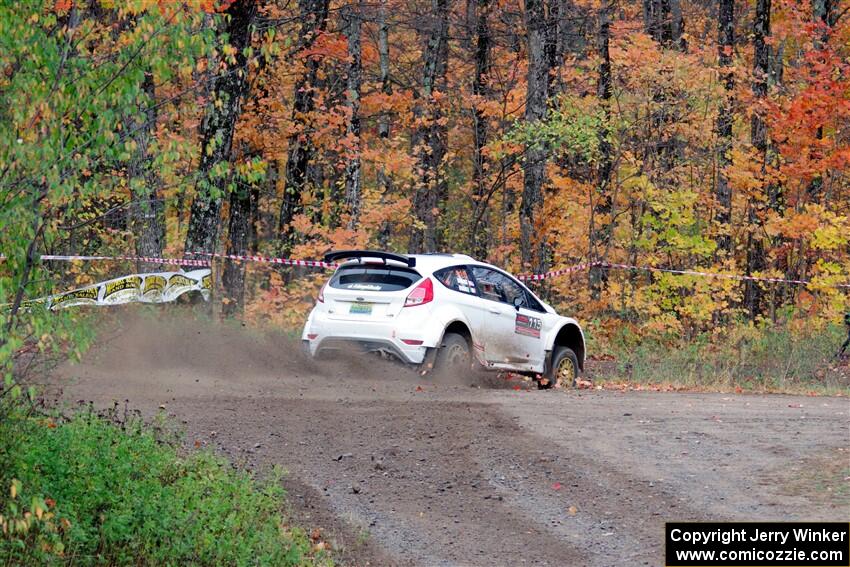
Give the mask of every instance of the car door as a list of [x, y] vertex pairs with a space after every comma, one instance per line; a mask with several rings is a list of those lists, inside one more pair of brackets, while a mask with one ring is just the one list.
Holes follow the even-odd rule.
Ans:
[[512, 366], [525, 370], [541, 365], [544, 355], [541, 313], [529, 308], [531, 298], [523, 286], [502, 272], [484, 266], [473, 266], [472, 271], [479, 296], [486, 305], [484, 344], [485, 357], [488, 362], [499, 365]]
[[485, 317], [486, 309], [476, 292], [476, 288], [468, 267], [464, 265], [459, 265], [441, 269], [433, 273], [434, 279], [441, 285], [452, 292], [448, 295], [449, 301], [459, 308], [466, 318], [470, 328], [475, 355], [480, 361], [485, 361], [482, 337], [486, 323]]

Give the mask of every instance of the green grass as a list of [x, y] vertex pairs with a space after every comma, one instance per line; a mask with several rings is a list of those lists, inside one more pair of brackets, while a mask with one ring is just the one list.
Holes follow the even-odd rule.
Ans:
[[66, 421], [25, 413], [19, 406], [0, 408], [0, 565], [303, 565], [330, 564], [328, 557], [311, 555], [311, 543], [303, 530], [289, 526], [281, 512], [284, 496], [277, 472], [261, 483], [208, 452], [193, 451], [183, 456], [177, 446], [158, 439], [157, 430], [134, 420], [120, 424], [86, 411]]
[[749, 391], [829, 394], [850, 393], [850, 366], [835, 359], [836, 352], [847, 335], [844, 326], [834, 325], [816, 329], [790, 329], [786, 327], [757, 328], [747, 325], [731, 326], [722, 333], [705, 333], [690, 340], [658, 341], [648, 340], [623, 331], [609, 346], [616, 363], [602, 365], [594, 377], [597, 383], [667, 384], [689, 388], [712, 390], [726, 390], [738, 388]]

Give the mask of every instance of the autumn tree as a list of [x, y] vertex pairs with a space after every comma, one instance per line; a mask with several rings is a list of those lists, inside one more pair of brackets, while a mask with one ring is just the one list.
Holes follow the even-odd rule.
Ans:
[[[128, 130], [134, 132], [132, 136], [135, 149], [127, 167], [131, 204], [129, 208], [130, 226], [134, 236], [136, 254], [143, 257], [162, 257], [165, 234], [163, 201], [159, 192], [160, 179], [157, 173], [150, 147], [156, 125], [157, 115], [155, 101], [156, 100], [153, 73], [146, 71], [142, 85], [143, 99], [138, 120], [129, 121]], [[148, 271], [160, 267], [157, 263], [140, 262], [137, 267], [141, 271]]]
[[227, 192], [234, 131], [248, 87], [247, 55], [245, 50], [250, 44], [250, 31], [256, 8], [253, 0], [236, 0], [227, 8], [226, 29], [223, 34], [227, 41], [222, 48], [222, 62], [228, 71], [217, 75], [213, 82], [212, 92], [200, 130], [201, 148], [195, 199], [192, 204], [184, 250], [189, 253], [214, 251], [219, 231], [222, 198]]
[[308, 181], [308, 167], [314, 156], [314, 150], [308, 127], [308, 114], [314, 110], [314, 98], [318, 83], [320, 59], [311, 55], [310, 50], [327, 25], [329, 0], [298, 0], [300, 25], [297, 48], [303, 67], [295, 84], [291, 96], [293, 101], [291, 117], [294, 126], [288, 138], [288, 147], [284, 178], [284, 192], [280, 206], [279, 226], [282, 242], [282, 249], [285, 253], [291, 251], [297, 236], [291, 221], [303, 211], [302, 200]]
[[[544, 143], [538, 142], [527, 146], [525, 153], [523, 187], [520, 209], [520, 247], [523, 267], [536, 271], [545, 270], [546, 260], [545, 241], [539, 224], [543, 205], [543, 187], [548, 149]], [[549, 60], [546, 55], [546, 18], [544, 0], [529, 0], [526, 4], [526, 13], [528, 65], [525, 113], [525, 120], [532, 125], [543, 120], [547, 111], [549, 76]]]
[[[765, 214], [764, 203], [768, 203], [772, 209], [777, 210], [779, 206], [776, 184], [767, 179], [768, 161], [768, 133], [764, 118], [764, 101], [768, 93], [770, 48], [767, 42], [770, 35], [771, 9], [771, 0], [757, 0], [753, 25], [753, 45], [754, 51], [752, 89], [755, 104], [750, 123], [750, 139], [760, 166], [758, 171], [763, 194], [752, 197], [748, 206], [747, 217], [750, 227], [747, 236], [746, 274], [760, 273], [766, 266], [764, 242], [756, 231], [762, 227]], [[744, 303], [752, 319], [761, 313], [762, 294], [758, 283], [749, 280], [745, 284]]]
[[717, 147], [717, 168], [715, 189], [717, 204], [715, 218], [720, 230], [717, 240], [718, 248], [727, 253], [731, 251], [732, 239], [729, 233], [732, 211], [732, 194], [726, 170], [730, 163], [729, 154], [732, 138], [734, 75], [732, 67], [734, 48], [734, 0], [720, 0], [718, 11], [718, 65], [721, 73], [720, 78], [725, 92], [718, 112], [716, 129], [718, 138]]
[[361, 7], [347, 5], [343, 12], [344, 32], [347, 39], [347, 45], [349, 62], [346, 83], [346, 103], [348, 112], [347, 133], [349, 143], [353, 146], [349, 151], [354, 154], [347, 159], [345, 175], [345, 201], [350, 216], [349, 223], [349, 228], [356, 227], [360, 212], [361, 202], [361, 164], [359, 154], [359, 147], [361, 131], [360, 126], [360, 110], [362, 63], [361, 34]]
[[[603, 118], [599, 132], [599, 160], [597, 170], [597, 188], [592, 211], [590, 231], [590, 258], [596, 262], [604, 261], [610, 241], [612, 222], [610, 218], [612, 203], [610, 191], [610, 183], [613, 165], [613, 151], [609, 138], [610, 103], [612, 96], [612, 85], [610, 51], [610, 18], [611, 6], [609, 0], [603, 0], [598, 13], [597, 46], [599, 62], [596, 93], [602, 105]], [[607, 270], [598, 265], [591, 268], [589, 272], [591, 293], [594, 299], [598, 299], [604, 286], [607, 282]]]
[[473, 142], [472, 165], [473, 203], [472, 217], [467, 238], [468, 246], [478, 256], [485, 257], [488, 244], [489, 228], [486, 222], [482, 222], [487, 206], [487, 183], [486, 160], [484, 151], [488, 141], [488, 119], [482, 109], [489, 93], [488, 83], [491, 60], [491, 35], [489, 22], [491, 5], [491, 0], [475, 0], [473, 13], [475, 43], [474, 47], [475, 69], [472, 81], [473, 103]]
[[434, 252], [440, 250], [441, 240], [439, 232], [439, 211], [445, 200], [448, 185], [440, 169], [447, 149], [447, 130], [440, 106], [440, 99], [444, 95], [448, 62], [449, 8], [447, 0], [432, 0], [430, 14], [421, 17], [428, 24], [421, 30], [425, 44], [422, 57], [422, 72], [420, 84], [415, 91], [414, 120], [416, 125], [412, 136], [412, 150], [416, 158], [417, 169], [413, 207], [415, 223], [412, 228], [408, 249], [412, 252]]

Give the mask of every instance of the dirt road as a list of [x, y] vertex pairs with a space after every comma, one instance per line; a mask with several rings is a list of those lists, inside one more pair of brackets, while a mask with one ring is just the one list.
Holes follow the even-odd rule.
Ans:
[[513, 390], [514, 382], [438, 384], [398, 366], [370, 358], [341, 360], [318, 367], [302, 358], [292, 340], [250, 334], [245, 329], [151, 316], [134, 317], [88, 354], [81, 364], [62, 366], [51, 380], [66, 402], [91, 401], [101, 406], [124, 401], [150, 415], [160, 407], [184, 424], [188, 442], [210, 445], [239, 464], [259, 469], [277, 463], [290, 472], [286, 482], [293, 514], [305, 527], [320, 527], [336, 546], [343, 563], [362, 565], [569, 565], [662, 564], [664, 522], [672, 520], [850, 520], [850, 401], [846, 398], [697, 394]]

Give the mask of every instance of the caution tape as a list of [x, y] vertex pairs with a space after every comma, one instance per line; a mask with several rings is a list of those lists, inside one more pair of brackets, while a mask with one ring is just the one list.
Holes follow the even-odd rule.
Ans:
[[525, 281], [538, 281], [552, 278], [571, 273], [585, 270], [603, 264], [600, 262], [592, 262], [588, 263], [580, 264], [566, 268], [551, 271], [539, 274], [527, 274], [519, 275], [518, 279]]
[[[524, 281], [539, 281], [575, 272], [582, 271], [596, 267], [607, 269], [638, 270], [642, 271], [668, 273], [679, 275], [685, 275], [742, 281], [751, 281], [771, 283], [782, 283], [794, 285], [811, 285], [817, 283], [810, 280], [790, 279], [772, 277], [730, 274], [692, 270], [686, 270], [605, 262], [597, 261], [577, 265], [540, 274], [524, 274], [517, 277]], [[850, 288], [850, 282], [841, 284], [817, 284], [823, 287], [838, 288]]]
[[305, 260], [296, 259], [267, 257], [255, 255], [242, 255], [198, 252], [188, 252], [187, 255], [194, 256], [203, 256], [211, 258], [227, 259], [237, 261], [255, 262], [296, 266], [326, 268], [324, 269], [335, 269], [339, 264], [321, 261]]
[[[84, 255], [41, 255], [37, 257], [41, 260], [56, 261], [129, 261], [173, 265], [203, 267], [207, 267], [211, 264], [205, 260], [153, 257], [130, 255], [104, 256]], [[6, 255], [0, 255], [0, 260], [6, 260]]]
[[173, 258], [151, 257], [130, 255], [108, 256], [72, 256], [50, 255], [43, 255], [39, 258], [43, 260], [68, 260], [72, 261], [77, 260], [107, 260], [128, 261], [154, 263], [186, 266], [209, 267], [209, 262], [204, 260]]

